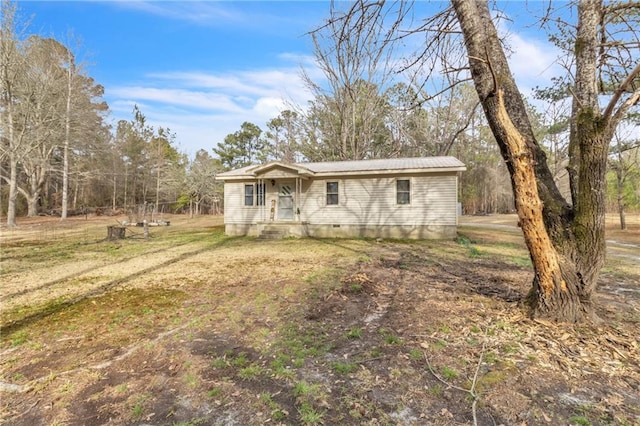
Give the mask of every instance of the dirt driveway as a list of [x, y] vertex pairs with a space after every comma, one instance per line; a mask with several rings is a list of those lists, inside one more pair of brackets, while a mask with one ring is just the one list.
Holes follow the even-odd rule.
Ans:
[[[628, 229], [623, 231], [619, 229], [619, 223], [618, 218], [612, 215], [607, 217], [607, 254], [611, 256], [626, 258], [632, 261], [640, 263], [640, 214], [630, 214], [627, 220], [627, 225]], [[521, 235], [521, 230], [517, 227], [518, 220], [517, 215], [513, 214], [506, 215], [492, 215], [462, 216], [459, 222], [461, 226], [472, 228], [481, 228], [494, 229], [511, 232]]]

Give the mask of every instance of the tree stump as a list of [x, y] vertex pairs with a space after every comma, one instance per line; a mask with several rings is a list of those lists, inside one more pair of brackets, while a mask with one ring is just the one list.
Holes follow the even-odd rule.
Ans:
[[122, 226], [107, 226], [107, 239], [112, 240], [121, 239], [125, 239], [126, 227]]

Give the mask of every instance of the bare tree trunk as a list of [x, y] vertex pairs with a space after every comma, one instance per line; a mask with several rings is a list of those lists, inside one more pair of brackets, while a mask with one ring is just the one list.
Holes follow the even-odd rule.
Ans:
[[115, 167], [114, 169], [113, 178], [113, 183], [112, 202], [112, 211], [115, 212], [116, 208], [117, 185], [117, 180], [115, 171]]
[[72, 208], [75, 210], [77, 209], [79, 194], [80, 182], [80, 178], [76, 177], [75, 181], [74, 190], [73, 200], [72, 204]]
[[[38, 214], [38, 201], [40, 197], [40, 191], [38, 187], [37, 177], [33, 175], [30, 184], [30, 191], [27, 193], [25, 192], [27, 203], [28, 208], [27, 213], [27, 217], [36, 217]], [[39, 173], [35, 172], [34, 175]]]
[[159, 209], [159, 204], [160, 184], [160, 169], [159, 166], [157, 171], [156, 192], [155, 207], [156, 213]]
[[127, 212], [127, 201], [128, 181], [128, 167], [126, 163], [125, 164], [125, 172], [124, 191], [124, 196], [123, 201], [125, 213]]
[[[17, 189], [17, 170], [18, 166], [17, 155], [11, 150], [9, 154], [10, 160], [10, 170], [9, 189], [7, 211], [7, 227], [16, 227], [16, 204], [18, 192]], [[11, 132], [11, 126], [10, 127], [10, 134]]]
[[564, 321], [575, 322], [594, 317], [593, 296], [605, 257], [605, 200], [607, 156], [614, 131], [631, 107], [640, 102], [640, 89], [632, 84], [640, 75], [640, 64], [634, 61], [626, 78], [615, 89], [604, 112], [599, 108], [598, 63], [607, 57], [598, 57], [598, 30], [605, 21], [606, 8], [600, 0], [583, 0], [577, 3], [578, 21], [574, 48], [575, 68], [572, 118], [569, 147], [569, 172], [573, 206], [566, 203], [556, 185], [542, 149], [533, 134], [523, 101], [511, 73], [486, 2], [471, 0], [452, 0], [465, 41], [473, 80], [487, 118], [510, 173], [516, 208], [534, 267], [534, 283], [527, 300], [533, 315]]
[[[486, 116], [510, 173], [516, 208], [526, 244], [529, 250], [535, 273], [533, 287], [528, 299], [533, 315], [573, 322], [592, 316], [591, 295], [586, 289], [592, 288], [592, 283], [583, 281], [575, 261], [557, 249], [556, 245], [569, 245], [575, 236], [558, 233], [570, 213], [570, 208], [563, 200], [547, 167], [544, 154], [534, 137], [523, 101], [511, 73], [488, 8], [487, 3], [474, 0], [452, 0], [463, 33], [473, 79]], [[594, 246], [594, 257], [605, 256], [601, 246]]]
[[27, 183], [26, 187], [18, 187], [18, 190], [24, 195], [27, 200], [28, 210], [27, 217], [36, 217], [39, 212], [39, 207], [38, 202], [42, 197], [47, 180], [49, 168], [48, 160], [53, 152], [53, 147], [49, 148], [41, 146], [32, 151], [31, 154], [23, 159], [23, 164], [24, 170], [27, 176]]
[[[616, 179], [617, 201], [617, 205], [619, 216], [620, 225], [620, 229], [625, 230], [627, 229], [626, 223], [624, 198], [623, 189], [624, 182], [623, 177], [623, 173], [621, 165], [620, 167], [616, 167]], [[621, 162], [621, 159], [618, 160]]]
[[67, 82], [67, 93], [65, 115], [65, 128], [63, 152], [63, 182], [62, 197], [61, 220], [67, 219], [68, 201], [69, 175], [69, 151], [70, 139], [71, 117], [71, 107], [72, 85], [72, 81], [73, 73], [71, 52], [67, 49], [68, 57]]
[[7, 128], [6, 135], [8, 142], [9, 178], [5, 179], [9, 185], [7, 212], [7, 227], [16, 227], [15, 217], [16, 213], [18, 156], [14, 124], [13, 105], [13, 92], [14, 78], [18, 71], [17, 61], [18, 53], [16, 46], [15, 10], [16, 6], [3, 0], [0, 4], [0, 90], [0, 124]]

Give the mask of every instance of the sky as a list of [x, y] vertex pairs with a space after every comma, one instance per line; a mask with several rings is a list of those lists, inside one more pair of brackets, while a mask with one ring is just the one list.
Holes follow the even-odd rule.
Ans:
[[[192, 157], [200, 149], [210, 151], [229, 134], [239, 130], [242, 123], [248, 121], [265, 130], [267, 122], [292, 103], [304, 106], [312, 98], [299, 75], [303, 67], [312, 78], [322, 79], [322, 75], [314, 65], [312, 44], [308, 32], [318, 27], [329, 14], [329, 1], [123, 1], [18, 1], [18, 11], [24, 20], [29, 20], [28, 33], [54, 38], [71, 48], [89, 76], [105, 88], [104, 99], [110, 107], [109, 123], [115, 124], [119, 120], [133, 120], [133, 106], [138, 106], [151, 126], [169, 128], [176, 136], [176, 148]], [[537, 85], [549, 81], [555, 67], [556, 54], [538, 29], [531, 25], [532, 17], [527, 2], [515, 0], [503, 3], [511, 20], [504, 29], [509, 32], [509, 42], [514, 51], [511, 61], [512, 70], [524, 94]], [[437, 7], [436, 3], [425, 2], [426, 7]]]

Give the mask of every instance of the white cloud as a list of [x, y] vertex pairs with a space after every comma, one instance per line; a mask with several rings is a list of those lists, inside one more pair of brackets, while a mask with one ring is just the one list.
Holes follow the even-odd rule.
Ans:
[[509, 64], [514, 75], [521, 87], [521, 91], [525, 94], [536, 86], [544, 86], [550, 84], [551, 78], [559, 73], [560, 65], [557, 63], [560, 53], [554, 46], [548, 43], [544, 43], [538, 39], [528, 39], [516, 34], [509, 35], [509, 43], [513, 53], [509, 59]]
[[296, 2], [283, 2], [276, 8], [266, 2], [259, 2], [203, 1], [190, 1], [122, 0], [111, 2], [114, 6], [177, 21], [185, 21], [200, 27], [235, 28], [244, 28], [250, 31], [268, 34], [278, 33], [282, 31], [290, 33], [292, 29], [301, 36], [318, 25], [317, 20], [312, 18], [314, 14], [310, 10], [320, 10], [325, 11], [329, 8], [321, 2], [308, 2], [308, 7], [304, 7]]
[[217, 93], [198, 91], [192, 91], [181, 89], [161, 89], [137, 86], [135, 87], [122, 86], [111, 90], [111, 96], [154, 102], [177, 106], [190, 107], [189, 109], [205, 109], [232, 112], [240, 112], [242, 109], [227, 96], [223, 94]]
[[532, 32], [525, 31], [528, 27], [521, 22], [519, 26], [514, 26], [514, 22], [521, 18], [517, 14], [509, 19], [497, 19], [497, 28], [500, 36], [506, 40], [507, 47], [511, 52], [508, 60], [510, 68], [522, 93], [528, 97], [536, 86], [545, 87], [551, 85], [551, 77], [565, 73], [558, 61], [563, 53], [555, 46], [546, 40], [546, 34], [543, 30]]
[[129, 85], [107, 88], [105, 96], [110, 105], [115, 120], [131, 120], [133, 107], [136, 103], [152, 127], [165, 127], [176, 133], [179, 148], [191, 156], [200, 149], [211, 149], [224, 140], [225, 136], [238, 130], [244, 121], [251, 122], [266, 130], [266, 122], [275, 117], [291, 103], [304, 106], [311, 97], [301, 80], [298, 68], [287, 66], [282, 68], [255, 69], [234, 72], [212, 73], [197, 71], [179, 71], [151, 73], [145, 76], [145, 84]]
[[152, 1], [117, 1], [112, 4], [124, 8], [136, 10], [146, 13], [176, 20], [180, 20], [192, 22], [198, 24], [218, 23], [222, 22], [226, 24], [234, 22], [239, 22], [244, 20], [244, 14], [231, 7], [231, 3], [215, 2], [202, 2], [188, 1], [174, 2]]
[[285, 107], [285, 101], [281, 98], [273, 98], [268, 97], [264, 98], [261, 98], [257, 100], [253, 108], [256, 115], [262, 117], [266, 121], [276, 117]]

